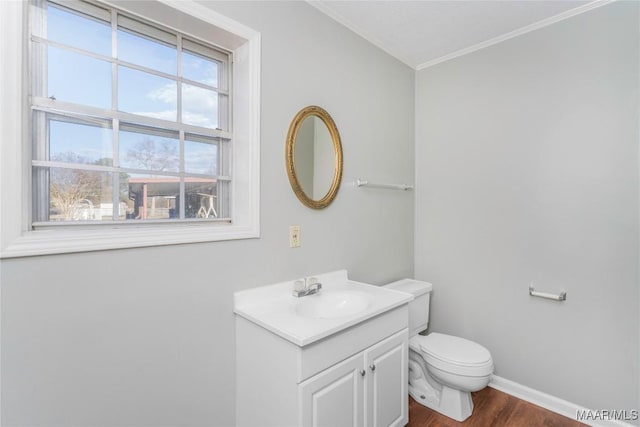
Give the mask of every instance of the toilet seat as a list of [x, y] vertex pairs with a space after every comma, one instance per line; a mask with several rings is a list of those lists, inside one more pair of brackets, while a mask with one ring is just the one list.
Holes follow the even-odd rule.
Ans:
[[415, 336], [410, 339], [410, 348], [422, 355], [426, 363], [435, 368], [448, 373], [466, 376], [479, 377], [489, 376], [493, 371], [493, 362], [489, 351], [484, 347], [472, 341], [463, 338], [437, 333], [432, 333], [426, 336]]

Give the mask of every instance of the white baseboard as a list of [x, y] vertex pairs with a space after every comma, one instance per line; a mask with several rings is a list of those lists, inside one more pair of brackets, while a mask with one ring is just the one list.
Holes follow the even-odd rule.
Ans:
[[[576, 420], [578, 412], [588, 411], [592, 413], [597, 412], [573, 403], [528, 387], [495, 375], [494, 374], [488, 386], [554, 412], [569, 418]], [[596, 427], [635, 427], [625, 422], [616, 420], [598, 420], [589, 419], [578, 421]]]

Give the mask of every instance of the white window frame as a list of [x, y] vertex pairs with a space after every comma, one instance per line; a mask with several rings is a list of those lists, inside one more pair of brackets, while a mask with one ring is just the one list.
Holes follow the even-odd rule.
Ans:
[[187, 17], [192, 20], [193, 31], [204, 27], [207, 33], [217, 35], [211, 42], [233, 53], [232, 125], [234, 142], [232, 161], [231, 201], [232, 223], [202, 222], [123, 225], [104, 224], [88, 227], [75, 227], [32, 229], [31, 218], [31, 145], [29, 141], [29, 103], [25, 95], [28, 90], [28, 12], [29, 2], [15, 1], [0, 2], [0, 57], [3, 63], [0, 74], [0, 258], [8, 258], [51, 254], [253, 238], [260, 237], [259, 217], [260, 195], [260, 33], [191, 0], [160, 0], [153, 2], [131, 2], [114, 0], [102, 2], [145, 20], [191, 35], [189, 28], [181, 28], [170, 21], [181, 22], [176, 16]]

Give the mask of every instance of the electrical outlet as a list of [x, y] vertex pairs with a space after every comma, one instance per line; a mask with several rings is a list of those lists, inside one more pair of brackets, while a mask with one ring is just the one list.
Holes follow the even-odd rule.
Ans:
[[291, 248], [293, 248], [300, 247], [301, 243], [300, 234], [300, 226], [298, 225], [294, 225], [289, 227], [289, 243]]

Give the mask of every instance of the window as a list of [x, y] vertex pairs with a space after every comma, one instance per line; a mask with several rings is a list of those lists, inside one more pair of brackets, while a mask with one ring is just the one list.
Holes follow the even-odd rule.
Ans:
[[[259, 236], [259, 34], [197, 3], [187, 0], [179, 2], [127, 2], [123, 11], [96, 2], [36, 0], [30, 4], [2, 1], [0, 5], [0, 55], [13, 66], [0, 70], [0, 128], [4, 142], [0, 148], [0, 165], [7, 172], [0, 175], [0, 257], [6, 257], [255, 237]], [[15, 40], [25, 40], [21, 47]]]
[[229, 85], [230, 53], [184, 35], [130, 17], [118, 11], [83, 2], [58, 4], [52, 1], [41, 0], [35, 3], [32, 27], [30, 69], [33, 77], [31, 82], [33, 227], [38, 227], [60, 222], [74, 224], [90, 221], [213, 220], [229, 220], [230, 154], [233, 140], [229, 124]]

